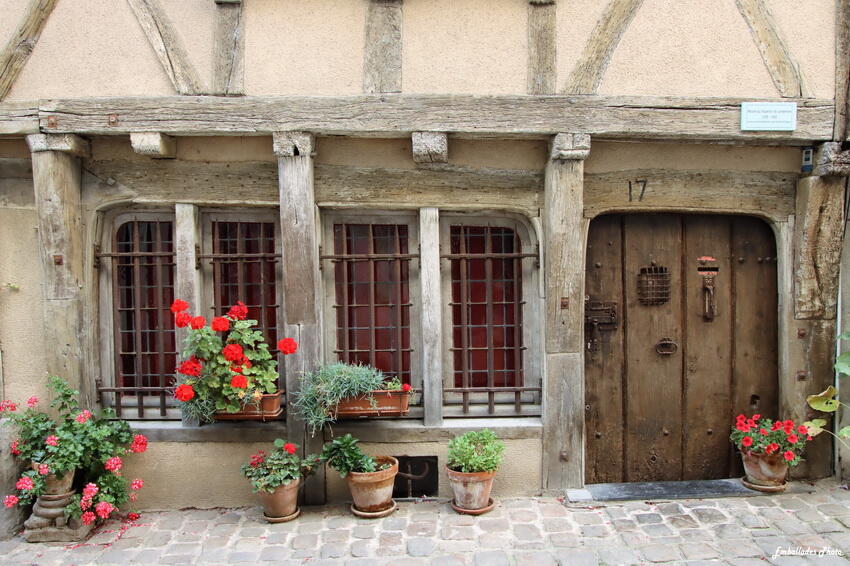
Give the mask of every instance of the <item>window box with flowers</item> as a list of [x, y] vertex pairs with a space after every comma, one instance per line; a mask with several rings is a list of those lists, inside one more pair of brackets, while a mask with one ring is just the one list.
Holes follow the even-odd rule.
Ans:
[[[176, 327], [188, 329], [182, 361], [177, 369], [178, 381], [173, 395], [182, 403], [182, 409], [189, 418], [202, 424], [220, 420], [269, 420], [278, 418], [284, 412], [281, 403], [282, 392], [276, 385], [278, 378], [277, 365], [261, 331], [256, 329], [258, 321], [247, 319], [247, 309], [242, 302], [237, 302], [224, 317], [214, 317], [208, 326], [205, 317], [189, 315], [187, 302], [177, 299], [172, 305]], [[285, 356], [297, 352], [297, 344], [292, 338], [284, 338], [277, 343], [278, 348]]]
[[807, 441], [812, 439], [807, 425], [797, 425], [791, 420], [774, 420], [763, 418], [758, 413], [750, 417], [740, 414], [737, 418], [730, 439], [740, 451], [746, 475], [742, 480], [746, 487], [763, 492], [780, 492], [785, 490], [788, 469], [799, 464]]
[[[95, 523], [109, 519], [126, 501], [134, 502], [144, 483], [140, 478], [129, 481], [121, 472], [123, 465], [122, 456], [129, 453], [143, 453], [147, 447], [147, 439], [142, 435], [134, 435], [126, 421], [118, 420], [111, 409], [104, 409], [99, 415], [80, 407], [77, 400], [79, 392], [74, 390], [60, 377], [49, 377], [49, 386], [55, 394], [50, 413], [38, 409], [39, 401], [35, 396], [28, 399], [26, 409], [18, 412], [18, 404], [8, 400], [0, 403], [0, 410], [7, 418], [6, 422], [17, 428], [18, 439], [11, 443], [10, 452], [29, 466], [16, 483], [17, 492], [5, 496], [4, 503], [7, 508], [35, 502], [31, 516], [25, 523], [24, 537], [30, 542], [64, 542], [84, 539]], [[138, 513], [129, 513], [128, 520], [138, 520]]]

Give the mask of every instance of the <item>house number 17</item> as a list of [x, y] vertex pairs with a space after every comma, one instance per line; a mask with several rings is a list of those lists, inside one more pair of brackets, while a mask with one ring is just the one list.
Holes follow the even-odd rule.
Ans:
[[630, 180], [628, 182], [628, 199], [630, 203], [635, 200], [642, 201], [644, 197], [648, 183], [646, 179], [639, 179], [634, 181]]

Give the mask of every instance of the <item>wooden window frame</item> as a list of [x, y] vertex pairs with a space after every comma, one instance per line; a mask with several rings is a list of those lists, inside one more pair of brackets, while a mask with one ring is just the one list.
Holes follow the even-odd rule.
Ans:
[[[105, 407], [115, 407], [114, 397], [120, 393], [113, 390], [118, 388], [116, 370], [115, 327], [113, 315], [114, 303], [114, 282], [113, 263], [109, 257], [95, 258], [99, 262], [97, 299], [98, 311], [98, 329], [100, 335], [97, 366], [100, 370], [100, 377], [96, 381], [96, 391], [100, 404]], [[103, 230], [98, 239], [100, 251], [105, 254], [114, 253], [113, 244], [117, 230], [125, 223], [134, 221], [151, 222], [171, 222], [173, 226], [172, 241], [176, 243], [177, 235], [176, 219], [173, 209], [156, 209], [132, 210], [108, 211], [103, 218]], [[165, 416], [160, 411], [161, 401], [159, 396], [143, 397], [143, 415], [138, 415], [138, 401], [128, 400], [121, 402], [122, 418], [130, 420], [180, 420], [181, 412], [175, 400], [170, 396], [165, 397]], [[175, 348], [180, 351], [179, 336]], [[175, 245], [174, 253], [176, 262], [177, 249]]]
[[[408, 253], [419, 256], [419, 223], [417, 211], [377, 211], [359, 212], [335, 210], [322, 210], [321, 223], [320, 255], [334, 254], [334, 224], [394, 224], [408, 226]], [[421, 390], [425, 384], [419, 355], [422, 341], [420, 292], [420, 258], [416, 257], [409, 262], [408, 281], [408, 291], [411, 303], [410, 312], [410, 374], [411, 386], [415, 389]], [[334, 265], [329, 259], [321, 260], [322, 282], [323, 344], [325, 364], [337, 362], [337, 311], [334, 307], [336, 293]], [[407, 418], [422, 418], [423, 413], [422, 407], [412, 406]], [[421, 404], [422, 395], [415, 395], [417, 402]]]
[[[447, 418], [458, 417], [525, 417], [541, 415], [541, 391], [527, 391], [522, 393], [520, 413], [515, 410], [515, 393], [495, 393], [495, 411], [490, 413], [488, 393], [470, 393], [470, 404], [468, 412], [464, 412], [462, 402], [463, 394], [444, 391], [454, 388], [454, 367], [451, 301], [452, 297], [451, 260], [442, 256], [451, 253], [451, 226], [481, 226], [502, 227], [514, 230], [519, 237], [521, 245], [519, 253], [539, 255], [539, 240], [533, 227], [523, 216], [505, 213], [476, 212], [467, 213], [445, 212], [440, 213], [440, 274], [442, 291], [443, 367], [442, 383], [443, 393], [443, 416]], [[521, 279], [523, 292], [522, 325], [524, 387], [542, 388], [543, 364], [543, 340], [541, 334], [543, 310], [543, 296], [541, 290], [541, 276], [538, 260], [533, 257], [521, 260]]]

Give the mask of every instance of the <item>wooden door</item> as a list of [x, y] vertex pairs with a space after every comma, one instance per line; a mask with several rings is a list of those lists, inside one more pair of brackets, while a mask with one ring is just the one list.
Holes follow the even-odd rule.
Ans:
[[586, 483], [724, 478], [739, 474], [739, 465], [727, 438], [736, 413], [756, 411], [775, 416], [778, 402], [776, 250], [772, 231], [763, 221], [750, 217], [649, 214], [645, 215], [605, 215], [592, 221], [588, 240], [586, 291]]

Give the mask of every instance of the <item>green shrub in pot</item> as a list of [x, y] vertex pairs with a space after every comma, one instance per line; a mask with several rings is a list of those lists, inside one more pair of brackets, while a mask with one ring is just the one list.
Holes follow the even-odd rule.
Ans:
[[489, 429], [484, 429], [479, 431], [471, 431], [454, 438], [449, 442], [448, 451], [448, 466], [453, 470], [465, 473], [484, 472], [495, 472], [501, 463], [505, 445], [498, 439], [493, 431]]

